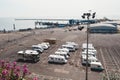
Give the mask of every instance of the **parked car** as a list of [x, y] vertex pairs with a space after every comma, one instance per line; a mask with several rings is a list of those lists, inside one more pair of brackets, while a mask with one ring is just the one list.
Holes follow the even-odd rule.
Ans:
[[103, 71], [104, 69], [101, 63], [102, 62], [91, 62], [91, 70], [94, 71]]

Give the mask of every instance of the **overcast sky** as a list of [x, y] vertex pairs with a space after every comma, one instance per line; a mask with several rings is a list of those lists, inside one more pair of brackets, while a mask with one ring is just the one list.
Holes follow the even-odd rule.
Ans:
[[120, 0], [0, 0], [0, 17], [25, 17], [42, 18], [81, 18], [82, 13], [89, 11], [87, 10], [92, 10], [92, 12], [96, 12], [97, 13], [96, 17], [99, 18], [106, 17], [111, 18], [115, 18], [120, 19]]

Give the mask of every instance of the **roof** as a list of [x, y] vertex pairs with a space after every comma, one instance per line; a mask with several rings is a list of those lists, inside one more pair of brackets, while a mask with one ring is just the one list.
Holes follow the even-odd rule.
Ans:
[[[83, 43], [82, 46], [82, 48], [87, 48], [87, 43]], [[89, 43], [88, 46], [88, 48], [94, 48], [92, 43]]]
[[91, 65], [98, 65], [102, 66], [101, 62], [91, 62]]
[[27, 50], [23, 51], [19, 51], [18, 54], [30, 54], [33, 55], [31, 54], [35, 55], [40, 54], [36, 51], [32, 50]]
[[[88, 51], [89, 56], [90, 55], [91, 55], [96, 53], [90, 52]], [[87, 51], [83, 51], [82, 54], [87, 54]]]
[[[89, 55], [88, 56], [89, 61], [90, 60], [99, 60], [97, 58]], [[87, 56], [86, 55], [82, 55], [82, 58], [85, 59], [87, 58]]]
[[67, 52], [64, 52], [56, 51], [55, 54], [67, 54]]
[[49, 57], [60, 58], [66, 58], [64, 56], [52, 54], [53, 55], [49, 55]]
[[117, 27], [111, 24], [103, 23], [99, 23], [97, 24], [91, 24], [90, 28], [115, 28]]

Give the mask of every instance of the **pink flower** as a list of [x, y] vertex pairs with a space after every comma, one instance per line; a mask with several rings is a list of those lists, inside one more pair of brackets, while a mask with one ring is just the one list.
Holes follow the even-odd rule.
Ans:
[[23, 68], [27, 68], [27, 65], [25, 64], [24, 63]]
[[9, 63], [6, 64], [6, 69], [9, 70], [11, 69], [11, 64]]
[[28, 73], [28, 68], [23, 68], [23, 73], [26, 74]]
[[13, 67], [14, 67], [18, 64], [16, 62], [13, 62]]
[[17, 79], [20, 77], [20, 73], [18, 72], [16, 72], [14, 73]]
[[20, 67], [18, 66], [16, 66], [16, 72], [20, 72]]
[[34, 77], [33, 80], [38, 80], [38, 78], [36, 77]]
[[4, 68], [5, 66], [5, 61], [3, 60], [1, 60], [1, 67]]
[[2, 75], [5, 76], [8, 74], [8, 70], [6, 69], [5, 68], [2, 72]]

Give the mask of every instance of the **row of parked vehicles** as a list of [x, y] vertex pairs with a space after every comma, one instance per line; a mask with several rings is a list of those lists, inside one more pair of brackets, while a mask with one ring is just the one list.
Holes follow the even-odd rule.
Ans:
[[[90, 66], [91, 70], [99, 71], [103, 71], [104, 69], [101, 63], [101, 61], [100, 63], [98, 59], [97, 58], [97, 51], [94, 47], [92, 43], [89, 43], [88, 46], [88, 65]], [[82, 46], [82, 56], [81, 54], [82, 65], [86, 65], [87, 61], [87, 43], [83, 43]]]
[[79, 47], [79, 45], [74, 42], [67, 42], [59, 48], [57, 50], [54, 54], [49, 55], [48, 60], [49, 63], [65, 63], [63, 64], [67, 63], [68, 59], [70, 56], [70, 52], [75, 52]]
[[44, 50], [47, 50], [50, 46], [49, 42], [42, 42], [41, 44], [33, 45], [32, 44], [31, 49], [26, 50], [22, 50], [17, 52], [18, 56], [19, 59], [17, 60], [20, 60], [27, 61], [25, 60], [29, 61], [27, 60], [32, 61], [36, 62], [40, 60], [40, 54], [42, 54]]

